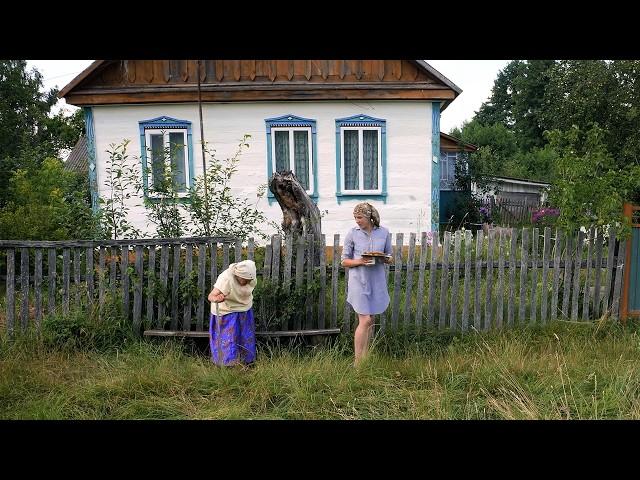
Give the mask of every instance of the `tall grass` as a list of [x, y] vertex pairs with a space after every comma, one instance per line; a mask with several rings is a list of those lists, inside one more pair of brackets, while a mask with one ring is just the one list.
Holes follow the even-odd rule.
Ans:
[[563, 419], [640, 418], [640, 369], [636, 360], [640, 351], [640, 326], [635, 323], [626, 326], [604, 321], [594, 324], [555, 322], [542, 328], [515, 329], [479, 334], [401, 332], [374, 338], [373, 352], [359, 369], [353, 367], [351, 338], [343, 338], [331, 345], [311, 347], [285, 347], [272, 344], [260, 344], [258, 361], [253, 368], [218, 368], [211, 364], [207, 355], [195, 353], [186, 343], [171, 341], [127, 341], [118, 348], [98, 349], [61, 347], [33, 338], [0, 339], [0, 419], [241, 419]]

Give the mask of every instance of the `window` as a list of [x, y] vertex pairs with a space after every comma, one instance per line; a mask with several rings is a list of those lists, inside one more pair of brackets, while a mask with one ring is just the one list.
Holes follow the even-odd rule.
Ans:
[[386, 120], [377, 119], [364, 115], [359, 115], [352, 117], [336, 120], [336, 127], [337, 157], [336, 161], [337, 179], [337, 195], [386, 196], [386, 180], [385, 176], [386, 158]]
[[[267, 166], [268, 180], [276, 172], [291, 170], [294, 173], [311, 198], [317, 198], [316, 132], [316, 121], [291, 115], [286, 115], [281, 117], [266, 119], [267, 147]], [[274, 199], [273, 194], [268, 190], [268, 199]]]
[[192, 160], [193, 156], [191, 128], [191, 122], [164, 116], [139, 122], [141, 140], [144, 190], [147, 195], [150, 187], [155, 192], [162, 189], [167, 180], [166, 175], [170, 171], [175, 190], [181, 194], [186, 195], [188, 188], [192, 185], [194, 176]]
[[455, 190], [455, 167], [458, 156], [458, 152], [451, 152], [441, 151], [440, 158], [440, 190]]

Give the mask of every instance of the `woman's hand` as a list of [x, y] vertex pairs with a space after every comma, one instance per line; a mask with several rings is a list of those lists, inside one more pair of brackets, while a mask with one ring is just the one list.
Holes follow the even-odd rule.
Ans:
[[221, 293], [217, 295], [215, 295], [213, 296], [213, 300], [211, 300], [215, 303], [220, 303], [224, 301], [225, 300], [225, 296]]
[[224, 301], [225, 300], [225, 296], [221, 291], [216, 288], [214, 288], [214, 289], [208, 296], [208, 300], [213, 303], [220, 303]]

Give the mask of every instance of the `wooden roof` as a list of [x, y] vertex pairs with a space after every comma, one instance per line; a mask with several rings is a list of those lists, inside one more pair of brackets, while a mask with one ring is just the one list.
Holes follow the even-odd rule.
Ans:
[[440, 135], [440, 146], [441, 150], [448, 151], [459, 151], [474, 152], [479, 148], [477, 146], [463, 141], [455, 137], [441, 132]]
[[[201, 60], [200, 75], [202, 101], [208, 102], [229, 102], [301, 100], [420, 100], [443, 101], [443, 109], [461, 93], [461, 89], [424, 61], [420, 60]], [[197, 60], [97, 60], [60, 91], [59, 96], [72, 105], [83, 106], [107, 104], [193, 102], [198, 100]]]
[[86, 138], [85, 136], [81, 136], [71, 152], [65, 162], [65, 168], [74, 172], [84, 174], [88, 173], [88, 150]]

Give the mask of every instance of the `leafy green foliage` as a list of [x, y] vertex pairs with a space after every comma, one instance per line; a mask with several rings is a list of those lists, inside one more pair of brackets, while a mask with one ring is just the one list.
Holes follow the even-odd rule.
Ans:
[[605, 131], [596, 124], [586, 131], [574, 127], [566, 132], [556, 130], [549, 132], [548, 136], [552, 146], [559, 154], [556, 164], [555, 182], [552, 186], [549, 195], [550, 203], [561, 210], [556, 225], [569, 230], [574, 230], [581, 227], [611, 227], [620, 235], [630, 235], [628, 220], [623, 218], [622, 213], [623, 203], [634, 189], [640, 189], [640, 165], [619, 166], [604, 144]]
[[87, 180], [75, 173], [64, 169], [62, 162], [55, 158], [46, 158], [41, 166], [30, 170], [17, 170], [12, 176], [8, 184], [9, 203], [0, 210], [0, 238], [32, 240], [59, 240], [79, 238], [89, 239], [97, 236], [97, 226], [92, 213], [86, 187]]
[[84, 121], [81, 110], [69, 118], [62, 112], [51, 116], [51, 110], [58, 100], [56, 88], [42, 92], [43, 80], [42, 75], [36, 70], [27, 71], [27, 63], [23, 60], [0, 60], [0, 208], [5, 206], [10, 200], [9, 180], [17, 169], [29, 171], [39, 168], [46, 158], [57, 157], [61, 149], [72, 148], [77, 141], [84, 127]]
[[126, 140], [120, 145], [110, 144], [109, 157], [106, 167], [106, 176], [104, 183], [108, 190], [108, 195], [99, 197], [100, 210], [98, 214], [98, 220], [102, 229], [102, 235], [107, 238], [117, 239], [136, 238], [140, 237], [140, 232], [131, 222], [129, 213], [130, 207], [130, 199], [136, 195], [139, 175], [137, 167], [132, 165], [126, 152], [130, 140]]

